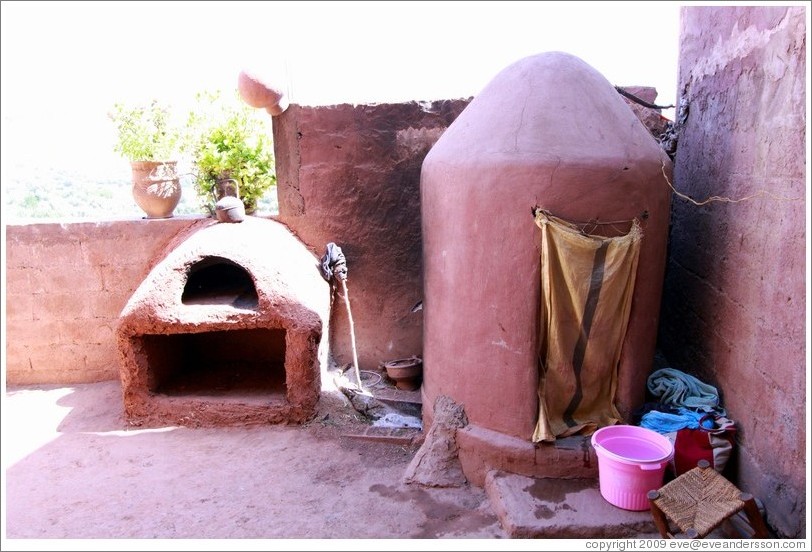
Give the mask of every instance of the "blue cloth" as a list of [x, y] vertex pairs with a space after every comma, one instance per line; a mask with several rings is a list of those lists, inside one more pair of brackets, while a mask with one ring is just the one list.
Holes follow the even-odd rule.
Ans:
[[678, 407], [685, 407], [697, 410], [712, 411], [719, 411], [719, 396], [716, 388], [699, 380], [695, 377], [673, 368], [663, 368], [652, 373], [647, 380], [648, 391], [661, 402]]
[[[669, 413], [653, 410], [648, 412], [642, 416], [640, 426], [657, 432], [663, 434], [674, 432], [686, 428], [694, 429], [699, 428], [701, 419], [707, 415], [703, 412], [698, 412], [685, 408], [680, 408], [677, 413]], [[714, 424], [711, 419], [711, 426]]]

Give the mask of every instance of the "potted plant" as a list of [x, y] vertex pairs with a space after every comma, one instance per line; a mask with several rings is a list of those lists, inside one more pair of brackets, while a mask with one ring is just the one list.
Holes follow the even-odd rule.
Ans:
[[112, 149], [130, 161], [132, 171], [133, 195], [136, 202], [145, 212], [148, 218], [166, 218], [171, 217], [180, 200], [181, 194], [180, 180], [177, 171], [177, 159], [184, 147], [182, 127], [169, 108], [153, 99], [148, 105], [127, 105], [120, 103], [115, 103], [109, 115], [115, 126], [117, 139]]
[[265, 113], [254, 110], [241, 101], [237, 93], [226, 95], [219, 91], [198, 93], [197, 98], [197, 108], [189, 115], [188, 126], [191, 132], [190, 147], [195, 176], [195, 187], [203, 208], [213, 215], [215, 203], [225, 195], [235, 195], [241, 199], [248, 215], [255, 212], [259, 201], [276, 183], [271, 126], [270, 119]]

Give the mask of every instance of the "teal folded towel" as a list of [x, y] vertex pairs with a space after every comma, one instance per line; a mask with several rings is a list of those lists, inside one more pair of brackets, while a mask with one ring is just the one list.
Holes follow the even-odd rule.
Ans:
[[647, 380], [647, 386], [649, 391], [659, 402], [677, 407], [685, 407], [698, 410], [716, 410], [719, 406], [719, 396], [716, 388], [699, 380], [695, 377], [673, 368], [663, 368], [652, 373]]

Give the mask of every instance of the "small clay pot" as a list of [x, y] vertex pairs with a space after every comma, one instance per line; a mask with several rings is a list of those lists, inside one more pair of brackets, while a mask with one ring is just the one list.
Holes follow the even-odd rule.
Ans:
[[216, 201], [215, 206], [215, 213], [218, 221], [223, 222], [236, 223], [241, 222], [245, 219], [246, 213], [243, 201], [239, 198], [239, 182], [235, 179], [227, 177], [228, 175], [223, 176], [227, 176], [218, 180], [212, 190]]
[[216, 203], [215, 208], [215, 213], [218, 221], [231, 223], [242, 222], [245, 218], [245, 211], [243, 203], [239, 198], [231, 196], [225, 196]]
[[414, 356], [409, 358], [392, 360], [384, 363], [384, 367], [389, 378], [394, 380], [397, 388], [403, 390], [415, 390], [419, 388], [422, 381], [422, 359]]

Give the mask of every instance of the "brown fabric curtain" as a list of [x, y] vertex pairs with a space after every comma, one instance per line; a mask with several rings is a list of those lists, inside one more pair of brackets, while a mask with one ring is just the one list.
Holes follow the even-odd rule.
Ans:
[[642, 230], [635, 219], [628, 233], [620, 237], [608, 238], [584, 233], [577, 226], [539, 209], [536, 213], [535, 222], [541, 229], [541, 290], [539, 352], [539, 417], [533, 437], [533, 442], [546, 441], [579, 433], [589, 435], [599, 428], [617, 423], [621, 418], [614, 404], [620, 355], [627, 327], [635, 282]]

